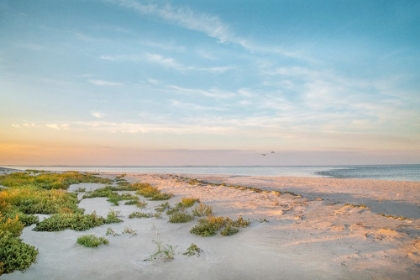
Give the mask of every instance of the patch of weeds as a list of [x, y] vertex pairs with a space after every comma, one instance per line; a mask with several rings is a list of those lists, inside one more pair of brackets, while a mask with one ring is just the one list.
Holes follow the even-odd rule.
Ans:
[[159, 189], [148, 184], [137, 184], [132, 186], [136, 186], [137, 190], [136, 193], [144, 197], [149, 198], [154, 201], [163, 200], [167, 200], [169, 199], [174, 195], [170, 193], [161, 193]]
[[197, 222], [200, 222], [190, 230], [190, 234], [191, 233], [205, 237], [215, 235], [219, 229], [225, 225], [226, 221], [224, 217], [206, 217], [208, 218], [201, 219]]
[[152, 218], [154, 215], [151, 213], [138, 212], [134, 212], [129, 215], [130, 220], [131, 219], [136, 218]]
[[108, 184], [112, 182], [112, 180], [93, 176], [89, 174], [85, 174], [73, 171], [58, 173], [43, 172], [36, 174], [29, 172], [16, 172], [5, 175], [0, 176], [0, 185], [8, 187], [15, 187], [19, 186], [21, 187], [30, 185], [49, 190], [54, 189], [63, 189], [67, 190], [69, 186], [73, 184], [86, 183], [99, 183]]
[[105, 245], [109, 244], [109, 242], [106, 238], [102, 237], [98, 237], [92, 234], [88, 235], [86, 235], [80, 236], [77, 240], [77, 244], [82, 245], [86, 247], [97, 247], [101, 245]]
[[229, 219], [228, 222], [230, 224], [235, 227], [238, 227], [242, 228], [249, 227], [247, 226], [251, 223], [249, 222], [251, 221], [243, 219], [241, 215], [238, 219], [233, 221]]
[[192, 243], [183, 254], [183, 255], [187, 255], [189, 257], [197, 254], [197, 256], [200, 256], [200, 254], [202, 251], [198, 246], [193, 243]]
[[15, 237], [21, 236], [20, 235], [24, 227], [24, 225], [23, 223], [19, 221], [19, 217], [17, 216], [13, 218], [11, 218], [3, 217], [1, 213], [0, 214], [0, 231], [12, 233], [11, 234]]
[[136, 205], [137, 204], [139, 200], [137, 199], [134, 199], [130, 200], [124, 203], [126, 205]]
[[220, 232], [222, 234], [220, 235], [226, 236], [230, 236], [235, 234], [239, 232], [239, 229], [238, 228], [231, 225], [232, 224], [227, 224], [224, 229]]
[[109, 201], [111, 203], [115, 206], [119, 206], [119, 201], [118, 197], [114, 196], [113, 196], [108, 199], [106, 200]]
[[147, 202], [143, 200], [139, 201], [136, 203], [136, 205], [139, 209], [140, 208], [145, 208], [147, 206]]
[[82, 231], [98, 226], [100, 226], [106, 223], [106, 220], [102, 217], [97, 215], [94, 211], [92, 214], [85, 215], [80, 213], [65, 213], [55, 214], [48, 218], [36, 224], [36, 227], [32, 230], [37, 231], [59, 231], [67, 229], [70, 229], [78, 231]]
[[200, 203], [200, 204], [193, 208], [192, 213], [195, 216], [201, 217], [204, 216], [208, 216], [212, 215], [212, 207], [207, 205], [203, 203]]
[[155, 207], [155, 210], [158, 212], [164, 212], [165, 210], [170, 208], [170, 206], [168, 202], [164, 202], [166, 203], [162, 203]]
[[107, 215], [107, 217], [105, 221], [106, 224], [115, 223], [119, 223], [124, 221], [118, 218], [121, 217], [122, 217], [120, 211], [116, 211], [112, 209], [111, 208]]
[[383, 216], [387, 218], [390, 218], [400, 220], [406, 220], [409, 218], [402, 216], [393, 215], [381, 213], [379, 215]]
[[193, 216], [183, 212], [174, 212], [169, 218], [169, 222], [174, 223], [185, 223], [190, 221], [194, 219], [194, 217]]
[[195, 202], [199, 202], [201, 201], [197, 198], [189, 197], [185, 197], [181, 199], [181, 204], [186, 208], [192, 207], [193, 206]]
[[126, 234], [137, 235], [137, 231], [132, 229], [128, 227], [125, 227], [122, 233], [122, 234]]
[[155, 243], [157, 247], [155, 253], [151, 254], [149, 258], [145, 259], [145, 261], [151, 261], [159, 259], [159, 260], [168, 261], [174, 259], [176, 249], [177, 248], [173, 246], [168, 244], [163, 244], [162, 241], [158, 240], [153, 240], [153, 243]]
[[10, 273], [16, 270], [22, 271], [22, 272], [29, 268], [32, 263], [36, 262], [36, 258], [39, 252], [35, 247], [22, 242], [22, 239], [13, 235], [10, 231], [4, 231], [0, 230], [0, 262], [2, 265], [0, 275], [3, 273]]
[[107, 237], [108, 235], [117, 236], [121, 234], [116, 233], [112, 228], [108, 227], [106, 233]]
[[178, 204], [174, 207], [170, 207], [169, 205], [167, 212], [166, 210], [166, 213], [168, 216], [178, 212], [184, 211], [185, 209], [185, 208], [181, 206], [183, 205]]
[[86, 188], [83, 188], [79, 187], [78, 189], [74, 190], [74, 192], [86, 192]]
[[201, 181], [196, 179], [190, 179], [188, 182], [189, 185], [197, 185], [201, 183]]
[[363, 208], [368, 209], [368, 206], [367, 206], [363, 204], [354, 204], [346, 203], [345, 206], [347, 206], [355, 208]]
[[289, 191], [283, 191], [283, 194], [289, 194], [296, 197], [302, 197], [302, 196], [293, 192]]

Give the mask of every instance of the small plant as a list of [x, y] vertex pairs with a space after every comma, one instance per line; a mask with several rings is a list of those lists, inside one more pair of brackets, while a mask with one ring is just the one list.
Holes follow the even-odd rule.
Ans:
[[116, 236], [121, 235], [117, 233], [111, 228], [109, 226], [107, 229], [106, 235], [108, 236], [109, 235]]
[[155, 210], [158, 212], [164, 212], [165, 210], [170, 208], [170, 206], [168, 202], [164, 202], [166, 203], [161, 203], [161, 204], [155, 207]]
[[204, 204], [205, 203], [201, 203], [195, 207], [194, 208], [192, 211], [192, 214], [195, 216], [201, 217], [204, 216], [208, 216], [212, 215], [212, 207]]
[[116, 211], [112, 209], [110, 209], [109, 214], [108, 212], [107, 217], [105, 221], [106, 224], [115, 223], [119, 223], [124, 221], [118, 218], [121, 217], [121, 213], [120, 211]]
[[48, 218], [36, 224], [36, 227], [32, 230], [37, 231], [58, 231], [66, 229], [70, 229], [78, 231], [82, 231], [98, 226], [105, 224], [106, 220], [102, 217], [97, 215], [94, 211], [92, 214], [85, 215], [80, 213], [65, 213], [55, 214]]
[[139, 208], [145, 208], [147, 206], [147, 202], [143, 200], [139, 201], [137, 201], [136, 206]]
[[137, 199], [132, 199], [134, 200], [130, 200], [124, 203], [126, 205], [135, 205], [139, 202], [138, 201]]
[[227, 224], [225, 228], [220, 232], [222, 234], [220, 235], [226, 236], [230, 236], [235, 234], [239, 232], [239, 229], [235, 227], [234, 228], [231, 224]]
[[193, 243], [192, 243], [183, 254], [183, 255], [187, 255], [189, 257], [197, 254], [197, 256], [200, 256], [200, 254], [202, 251], [198, 246]]
[[85, 192], [86, 190], [86, 188], [82, 188], [80, 187], [77, 189], [73, 191], [76, 192]]
[[241, 215], [236, 221], [230, 221], [229, 219], [229, 224], [230, 224], [235, 227], [245, 228], [246, 227], [250, 224], [249, 220], [244, 220]]
[[137, 231], [132, 229], [128, 227], [125, 227], [122, 233], [125, 234], [125, 233], [133, 235], [137, 235]]
[[129, 215], [130, 220], [131, 219], [136, 218], [152, 218], [154, 215], [151, 213], [138, 212], [134, 212]]
[[185, 223], [190, 221], [194, 219], [194, 217], [193, 216], [186, 213], [180, 212], [176, 212], [172, 214], [169, 219], [169, 222], [174, 223]]
[[168, 244], [164, 244], [159, 240], [154, 240], [152, 241], [157, 245], [156, 252], [152, 254], [149, 258], [145, 259], [145, 261], [150, 261], [158, 259], [165, 261], [169, 261], [173, 259], [175, 255], [176, 247], [173, 246]]
[[188, 208], [194, 205], [195, 202], [199, 202], [201, 201], [197, 198], [189, 197], [184, 197], [186, 198], [182, 198], [181, 201], [182, 205], [186, 208]]
[[193, 185], [197, 185], [201, 183], [202, 182], [196, 179], [190, 179], [188, 182], [188, 184]]
[[109, 242], [106, 238], [102, 237], [98, 237], [92, 234], [90, 235], [85, 235], [81, 236], [77, 239], [77, 243], [86, 247], [97, 247], [101, 245], [107, 245]]

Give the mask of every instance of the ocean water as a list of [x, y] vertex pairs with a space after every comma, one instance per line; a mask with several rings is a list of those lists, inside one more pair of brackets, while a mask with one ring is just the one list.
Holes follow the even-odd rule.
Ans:
[[174, 166], [158, 167], [136, 166], [3, 166], [9, 168], [13, 168], [22, 170], [31, 169], [54, 171], [67, 171], [71, 170], [85, 172], [109, 172], [128, 173], [132, 172], [143, 173], [185, 174], [213, 174], [241, 176], [289, 176], [312, 177], [349, 178], [356, 178], [386, 180], [411, 181], [420, 181], [420, 164], [411, 164], [409, 165], [381, 165], [339, 166], [221, 166], [217, 167], [205, 166], [184, 166], [180, 167]]

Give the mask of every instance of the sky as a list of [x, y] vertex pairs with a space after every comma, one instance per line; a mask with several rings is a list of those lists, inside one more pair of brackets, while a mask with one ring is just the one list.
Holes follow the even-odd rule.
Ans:
[[0, 4], [0, 165], [304, 165], [387, 164], [420, 163], [420, 1], [265, 0], [159, 1], [124, 0], [2, 0]]

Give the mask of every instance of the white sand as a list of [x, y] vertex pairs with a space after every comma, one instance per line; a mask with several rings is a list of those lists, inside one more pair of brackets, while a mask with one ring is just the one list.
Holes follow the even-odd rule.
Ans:
[[[240, 215], [252, 221], [249, 227], [230, 237], [216, 236], [203, 238], [188, 233], [197, 221], [181, 224], [170, 224], [166, 215], [161, 219], [128, 219], [128, 214], [137, 211], [152, 212], [160, 202], [148, 202], [146, 210], [124, 205], [113, 207], [104, 198], [86, 199], [79, 204], [88, 213], [95, 211], [104, 217], [110, 208], [123, 212], [124, 223], [101, 226], [85, 232], [66, 231], [49, 233], [32, 231], [33, 226], [24, 229], [22, 236], [24, 241], [39, 248], [38, 263], [34, 264], [26, 271], [3, 275], [2, 279], [309, 279], [420, 279], [420, 183], [364, 180], [279, 177], [194, 176], [208, 181], [242, 185], [269, 190], [292, 191], [303, 196], [298, 197], [287, 194], [278, 196], [273, 193], [261, 193], [205, 184], [193, 186], [184, 181], [177, 181], [170, 176], [158, 175], [130, 174], [127, 180], [147, 182], [175, 195], [169, 202], [173, 205], [183, 197], [192, 196], [213, 207], [214, 215], [235, 218]], [[76, 244], [77, 237], [89, 233], [104, 237], [108, 226], [120, 233], [126, 226], [138, 231], [136, 235], [107, 236], [111, 244], [94, 249], [82, 247]], [[152, 241], [157, 239], [177, 247], [175, 259], [169, 262], [143, 261], [157, 248]], [[182, 254], [191, 243], [198, 245], [203, 251], [200, 256], [187, 257]], [[406, 216], [407, 220], [382, 217], [379, 213]], [[96, 188], [100, 184], [82, 184], [71, 186], [71, 191], [79, 187]], [[346, 206], [345, 203], [366, 204], [370, 209]], [[265, 218], [270, 222], [259, 222]]]

